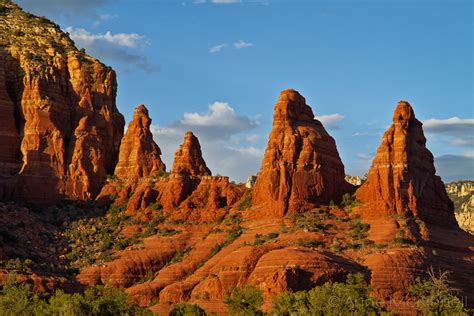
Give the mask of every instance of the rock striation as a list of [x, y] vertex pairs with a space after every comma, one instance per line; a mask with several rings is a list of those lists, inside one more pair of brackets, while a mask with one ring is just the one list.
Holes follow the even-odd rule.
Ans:
[[72, 40], [57, 25], [43, 17], [36, 17], [23, 11], [10, 1], [3, 1], [0, 20], [0, 115], [2, 122], [0, 129], [0, 143], [2, 150], [0, 157], [0, 198], [40, 203], [50, 203], [66, 197], [76, 199], [90, 199], [97, 195], [107, 174], [112, 174], [116, 164], [120, 142], [123, 134], [124, 121], [115, 104], [117, 85], [115, 71], [76, 48]]
[[432, 153], [426, 147], [426, 140], [422, 128], [422, 123], [416, 119], [413, 109], [407, 101], [400, 101], [395, 110], [392, 124], [384, 134], [380, 145], [368, 173], [367, 179], [361, 187], [355, 193], [357, 199], [364, 203], [357, 211], [365, 218], [380, 218], [386, 216], [407, 216], [421, 219], [424, 222], [450, 228], [456, 228], [457, 224], [454, 217], [453, 204], [449, 198], [440, 177], [436, 176]]
[[339, 156], [334, 139], [327, 132], [321, 123], [315, 118], [311, 108], [307, 105], [304, 97], [294, 90], [290, 89], [281, 92], [274, 109], [273, 124], [260, 171], [253, 189], [253, 205], [264, 205], [276, 215], [281, 216], [285, 214], [311, 208], [321, 204], [328, 204], [331, 200], [338, 201], [350, 186], [345, 182], [344, 166]]
[[115, 169], [115, 176], [120, 179], [137, 179], [142, 177], [155, 176], [160, 172], [165, 172], [166, 168], [160, 157], [161, 151], [158, 145], [154, 142], [152, 134], [150, 130], [151, 120], [149, 116], [147, 108], [141, 103], [134, 111], [133, 119], [129, 124], [126, 132], [121, 142], [119, 156], [117, 165]]

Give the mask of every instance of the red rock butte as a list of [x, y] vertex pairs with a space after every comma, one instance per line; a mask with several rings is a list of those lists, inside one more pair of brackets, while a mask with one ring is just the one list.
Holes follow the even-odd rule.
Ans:
[[381, 143], [374, 158], [365, 182], [355, 193], [357, 199], [365, 203], [356, 210], [365, 218], [375, 218], [390, 215], [406, 215], [420, 219], [428, 223], [446, 227], [456, 228], [457, 224], [454, 215], [453, 204], [449, 198], [440, 177], [435, 174], [433, 154], [426, 147], [426, 139], [424, 135], [421, 122], [416, 118], [413, 109], [407, 101], [400, 101], [395, 110], [392, 124], [384, 134]]
[[331, 200], [338, 201], [341, 197], [350, 187], [344, 179], [345, 175], [344, 166], [339, 156], [334, 139], [327, 132], [321, 123], [315, 118], [311, 108], [307, 105], [304, 97], [294, 90], [290, 89], [281, 92], [278, 100], [274, 108], [273, 124], [260, 171], [253, 189], [253, 205], [261, 205], [273, 214], [281, 215], [315, 207], [321, 204], [329, 204]]
[[166, 168], [160, 157], [161, 151], [158, 145], [154, 142], [152, 134], [150, 130], [151, 120], [149, 116], [147, 108], [141, 103], [134, 111], [133, 118], [129, 125], [120, 145], [119, 157], [117, 165], [115, 169], [115, 174], [118, 178], [125, 179], [134, 179], [157, 175], [160, 171], [164, 172]]

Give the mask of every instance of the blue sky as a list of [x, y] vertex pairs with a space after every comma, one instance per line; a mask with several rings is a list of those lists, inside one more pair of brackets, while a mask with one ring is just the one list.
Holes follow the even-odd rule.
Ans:
[[261, 0], [154, 1], [62, 0], [20, 0], [19, 5], [35, 14], [47, 16], [69, 31], [76, 44], [117, 71], [119, 88], [117, 103], [128, 122], [135, 106], [142, 102], [150, 109], [155, 139], [162, 149], [165, 162], [171, 167], [172, 157], [186, 129], [193, 130], [200, 139], [205, 158], [213, 172], [228, 175], [239, 181], [258, 171], [272, 121], [273, 107], [280, 90], [291, 87], [301, 92], [335, 139], [348, 174], [364, 175], [379, 144], [382, 133], [390, 123], [397, 100], [409, 100], [418, 118], [424, 122], [429, 148], [435, 156], [439, 173], [445, 181], [474, 178], [473, 2], [468, 0], [335, 1]]

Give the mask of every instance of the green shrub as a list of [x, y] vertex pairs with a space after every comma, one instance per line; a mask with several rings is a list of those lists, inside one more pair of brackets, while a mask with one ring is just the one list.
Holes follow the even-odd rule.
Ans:
[[110, 288], [106, 288], [99, 286], [88, 289], [83, 295], [79, 293], [69, 294], [64, 293], [62, 290], [58, 290], [48, 298], [47, 296], [40, 297], [33, 292], [31, 286], [26, 284], [19, 284], [15, 279], [15, 275], [9, 275], [7, 282], [4, 283], [0, 292], [0, 315], [10, 316], [23, 315], [50, 315], [73, 316], [91, 315], [92, 316], [139, 315], [146, 316], [153, 315], [151, 311], [141, 308], [128, 298], [124, 291], [120, 289]]
[[243, 285], [232, 289], [230, 295], [225, 298], [224, 303], [228, 305], [228, 314], [232, 316], [233, 315], [239, 316], [252, 315], [263, 315], [263, 314], [260, 308], [263, 303], [263, 298], [262, 294], [258, 289], [253, 286], [249, 285]]
[[417, 298], [417, 308], [425, 315], [468, 315], [461, 300], [453, 294], [457, 291], [449, 287], [448, 273], [446, 272], [440, 273], [438, 277], [431, 268], [428, 272], [428, 278], [424, 280], [419, 277], [416, 280], [414, 285], [410, 289], [410, 294]]
[[363, 274], [348, 274], [346, 283], [327, 283], [321, 286], [316, 287], [308, 291], [304, 291], [293, 293], [285, 292], [276, 297], [272, 301], [272, 308], [271, 315], [330, 315], [377, 315], [383, 313], [376, 300], [369, 297], [370, 288], [365, 285]]
[[200, 307], [198, 305], [186, 303], [179, 303], [175, 305], [174, 305], [169, 315], [172, 316], [205, 316], [206, 312]]

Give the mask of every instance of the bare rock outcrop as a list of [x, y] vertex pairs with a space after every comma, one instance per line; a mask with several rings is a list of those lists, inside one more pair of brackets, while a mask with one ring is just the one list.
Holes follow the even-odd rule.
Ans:
[[0, 198], [40, 203], [50, 203], [66, 197], [76, 199], [90, 199], [98, 194], [106, 174], [113, 173], [123, 132], [124, 121], [115, 104], [117, 87], [115, 71], [76, 48], [72, 40], [53, 23], [45, 18], [36, 17], [23, 11], [9, 0], [2, 4], [0, 23], [0, 114], [2, 120], [0, 138], [1, 151], [0, 158]]
[[114, 174], [121, 179], [136, 179], [156, 175], [160, 172], [164, 172], [166, 168], [160, 157], [161, 151], [158, 145], [154, 142], [152, 134], [150, 130], [151, 121], [147, 109], [142, 103], [135, 109], [133, 117], [121, 142], [118, 161]]
[[339, 156], [334, 139], [327, 132], [321, 123], [315, 118], [311, 108], [306, 104], [306, 100], [297, 91], [289, 89], [281, 92], [274, 109], [273, 125], [269, 137], [268, 143], [262, 163], [262, 166], [253, 189], [253, 205], [264, 205], [275, 215], [281, 216], [285, 214], [311, 208], [321, 204], [329, 204], [330, 200], [338, 201], [347, 190], [349, 186], [345, 181], [344, 166]]
[[454, 216], [453, 205], [447, 194], [440, 177], [436, 175], [432, 154], [426, 147], [426, 139], [423, 134], [422, 123], [416, 119], [413, 109], [407, 101], [400, 101], [395, 110], [392, 124], [382, 137], [382, 142], [378, 149], [365, 182], [355, 193], [357, 199], [365, 203], [356, 210], [364, 218], [380, 218], [388, 216], [407, 216], [420, 219], [424, 222], [450, 228], [456, 228], [457, 224]]

